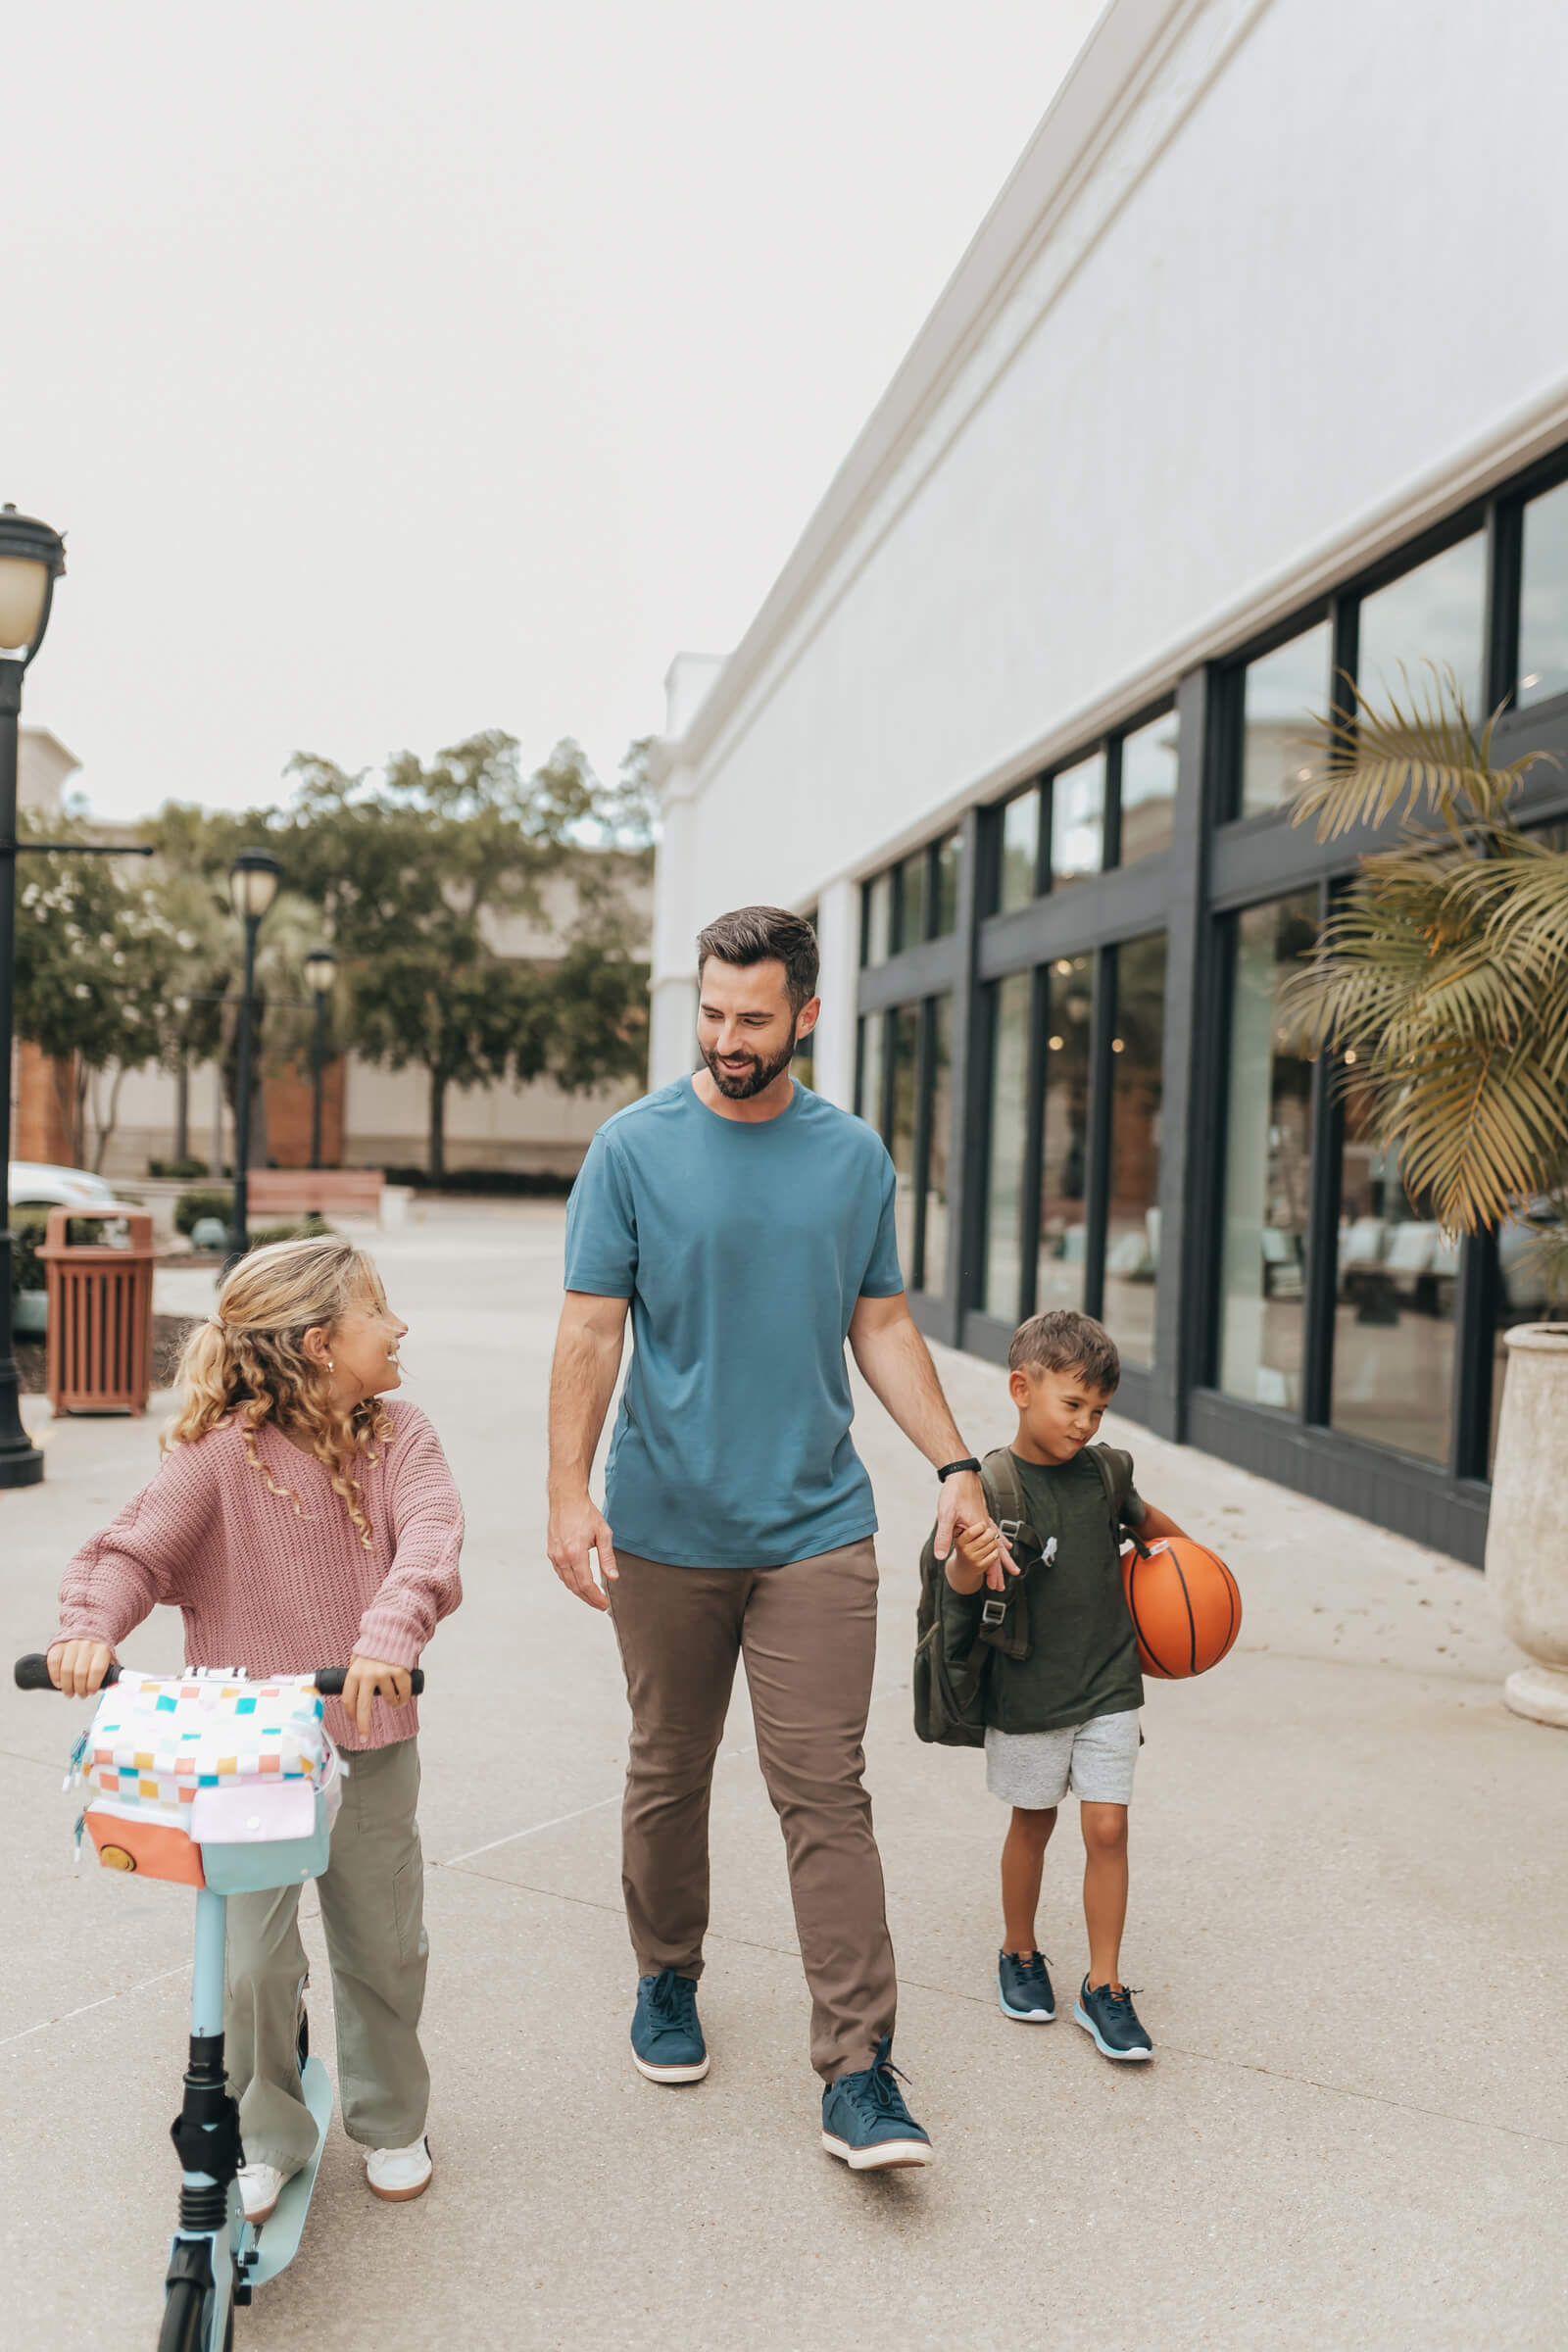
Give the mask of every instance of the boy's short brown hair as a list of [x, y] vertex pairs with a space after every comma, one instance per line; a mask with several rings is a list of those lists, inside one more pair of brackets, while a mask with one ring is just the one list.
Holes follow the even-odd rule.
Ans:
[[1008, 1372], [1024, 1369], [1081, 1373], [1086, 1385], [1109, 1394], [1119, 1386], [1120, 1357], [1113, 1341], [1100, 1321], [1073, 1310], [1057, 1309], [1033, 1316], [1019, 1326], [1013, 1336], [1008, 1352]]

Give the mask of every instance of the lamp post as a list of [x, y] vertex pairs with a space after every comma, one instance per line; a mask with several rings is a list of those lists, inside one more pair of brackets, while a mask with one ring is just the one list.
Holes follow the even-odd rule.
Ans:
[[224, 1272], [248, 1251], [248, 1167], [254, 1038], [254, 981], [257, 933], [276, 895], [282, 871], [279, 861], [265, 850], [248, 850], [239, 854], [230, 869], [231, 904], [244, 925], [244, 980], [239, 1008], [237, 1043], [235, 1165], [228, 1253]]
[[57, 531], [7, 505], [0, 512], [0, 1489], [26, 1487], [43, 1480], [43, 1454], [31, 1445], [21, 1419], [19, 1371], [14, 1358], [11, 1316], [11, 1240], [9, 1214], [19, 733], [23, 676], [42, 643], [48, 621], [54, 583], [65, 571], [64, 545]]
[[321, 1165], [322, 1099], [326, 1005], [334, 982], [337, 960], [334, 951], [323, 945], [313, 950], [304, 966], [306, 980], [315, 1000], [315, 1024], [313, 1057], [313, 1109], [311, 1168], [318, 1171]]

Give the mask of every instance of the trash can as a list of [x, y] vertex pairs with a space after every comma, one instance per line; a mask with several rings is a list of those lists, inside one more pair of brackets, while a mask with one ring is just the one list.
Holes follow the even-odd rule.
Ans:
[[[49, 1309], [46, 1365], [47, 1387], [54, 1412], [144, 1412], [151, 1394], [154, 1250], [152, 1215], [122, 1208], [70, 1206], [50, 1210], [45, 1243], [38, 1252], [47, 1269]], [[69, 1242], [69, 1227], [102, 1222], [125, 1227], [127, 1239], [94, 1243]]]

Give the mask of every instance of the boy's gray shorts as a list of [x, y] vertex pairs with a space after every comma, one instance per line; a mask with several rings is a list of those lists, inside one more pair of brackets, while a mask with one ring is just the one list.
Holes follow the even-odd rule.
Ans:
[[1083, 1801], [1130, 1804], [1140, 1738], [1140, 1713], [1137, 1709], [1099, 1716], [1085, 1723], [1037, 1734], [1009, 1734], [988, 1727], [985, 1744], [988, 1790], [1009, 1805], [1030, 1811], [1056, 1807], [1069, 1788]]

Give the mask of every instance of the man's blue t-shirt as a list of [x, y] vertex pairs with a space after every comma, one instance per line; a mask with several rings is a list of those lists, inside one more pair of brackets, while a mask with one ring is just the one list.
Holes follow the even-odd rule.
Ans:
[[684, 1566], [770, 1567], [815, 1556], [876, 1532], [871, 1486], [849, 1436], [854, 1412], [844, 1347], [858, 1298], [897, 1296], [903, 1289], [895, 1236], [893, 1163], [873, 1129], [796, 1084], [791, 1106], [770, 1121], [747, 1123], [709, 1110], [685, 1077], [615, 1113], [595, 1135], [567, 1206], [565, 1289], [630, 1299], [634, 1348], [607, 1468], [607, 1514], [616, 1546], [658, 1561]]

